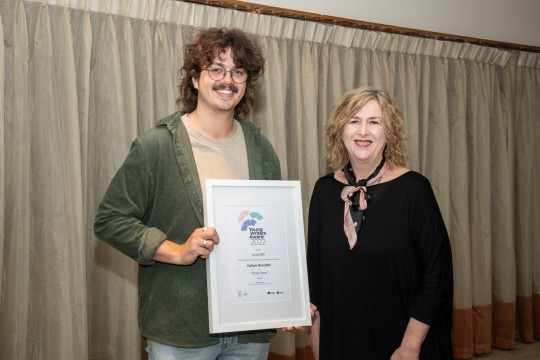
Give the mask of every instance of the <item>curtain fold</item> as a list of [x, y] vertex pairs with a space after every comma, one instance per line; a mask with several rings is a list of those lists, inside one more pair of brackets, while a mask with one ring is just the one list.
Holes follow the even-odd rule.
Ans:
[[[72, 79], [75, 72], [71, 36], [65, 26], [52, 27], [48, 6], [39, 8], [35, 22], [29, 66], [29, 77], [34, 85], [29, 87], [29, 116], [31, 123], [29, 137], [25, 141], [29, 149], [30, 164], [29, 168], [30, 180], [29, 186], [30, 218], [27, 226], [31, 223], [29, 251], [29, 278], [27, 284], [30, 298], [28, 305], [28, 321], [29, 339], [40, 337], [42, 342], [32, 342], [27, 354], [31, 357], [40, 357], [43, 353], [57, 358], [69, 354], [86, 356], [86, 288], [79, 285], [86, 283], [84, 264], [85, 244], [71, 239], [82, 239], [82, 210], [77, 115], [75, 94], [68, 79]], [[60, 51], [54, 51], [53, 30], [64, 48]], [[59, 14], [57, 24], [62, 24], [68, 14]], [[54, 332], [48, 331], [52, 321], [56, 324]], [[31, 301], [34, 294], [40, 294], [39, 301]], [[59, 281], [67, 273], [72, 274], [69, 278]], [[61, 337], [62, 343], [53, 340]]]
[[[267, 57], [267, 62], [265, 65], [265, 77], [272, 73], [273, 82], [266, 81], [261, 84], [257, 84], [257, 88], [260, 96], [255, 98], [256, 106], [252, 113], [252, 117], [259, 119], [268, 119], [261, 122], [254, 121], [258, 124], [265, 135], [270, 138], [283, 144], [286, 143], [286, 128], [284, 123], [277, 120], [281, 114], [286, 97], [286, 86], [287, 82], [286, 73], [287, 62], [282, 61], [282, 57], [283, 47], [276, 38], [271, 37], [269, 38], [263, 38], [261, 42], [262, 47]], [[286, 147], [281, 147], [275, 149], [280, 160], [286, 159]], [[288, 179], [288, 169], [287, 164], [282, 162], [281, 166], [282, 178]], [[260, 100], [265, 98], [265, 102]]]
[[537, 54], [521, 53], [518, 59], [516, 82], [516, 119], [520, 119], [519, 125], [516, 125], [516, 158], [515, 162], [516, 180], [516, 256], [517, 274], [516, 337], [525, 341], [532, 341], [534, 337], [540, 337], [540, 267], [538, 239], [540, 208], [540, 200], [535, 179], [539, 174], [540, 148], [538, 144], [538, 121], [540, 117], [540, 58]]
[[[127, 154], [129, 149], [128, 145], [131, 141], [126, 134], [126, 130], [135, 127], [134, 119], [126, 119], [126, 109], [134, 99], [125, 96], [124, 82], [130, 86], [130, 78], [124, 78], [124, 70], [130, 74], [121, 62], [121, 50], [116, 24], [111, 13], [106, 13], [99, 16], [92, 12], [92, 23], [93, 38], [91, 58], [88, 124], [88, 201], [87, 205], [88, 221], [87, 225], [90, 230], [97, 207], [110, 181]], [[89, 359], [137, 359], [140, 355], [140, 338], [137, 321], [137, 264], [113, 248], [98, 240], [90, 232], [88, 247], [90, 268], [88, 287], [90, 301], [89, 334]]]
[[133, 32], [130, 18], [126, 15], [123, 20], [122, 39], [120, 43], [120, 62], [123, 73], [122, 80], [122, 86], [124, 105], [125, 131], [126, 148], [130, 148], [132, 140], [138, 135], [137, 110], [137, 80], [135, 67], [136, 59], [134, 48]]
[[152, 65], [152, 58], [153, 48], [150, 23], [147, 19], [142, 20], [134, 23], [137, 33], [135, 41], [135, 68], [137, 83], [136, 88], [138, 132], [139, 134], [150, 128], [155, 119], [154, 98], [153, 94], [154, 90], [154, 73]]
[[453, 332], [454, 356], [460, 358], [470, 358], [473, 354], [472, 282], [472, 270], [474, 259], [470, 256], [460, 256], [460, 254], [471, 254], [471, 242], [470, 213], [468, 205], [469, 194], [468, 187], [471, 170], [468, 165], [467, 142], [467, 123], [462, 119], [466, 119], [466, 111], [467, 91], [466, 83], [467, 75], [465, 61], [457, 61], [449, 64], [449, 91], [452, 96], [449, 101], [450, 143], [452, 143], [450, 158], [450, 166], [452, 170], [450, 175], [452, 200], [450, 208], [450, 221], [446, 223], [449, 232], [452, 236], [452, 249], [454, 261], [454, 305]]
[[155, 117], [162, 118], [175, 111], [175, 101], [174, 96], [176, 87], [174, 84], [175, 78], [171, 76], [172, 71], [171, 66], [174, 65], [171, 61], [169, 38], [166, 28], [166, 24], [160, 20], [155, 31], [153, 43], [155, 43], [153, 63], [155, 95], [154, 98], [155, 103], [154, 107], [156, 112]]
[[2, 265], [2, 287], [0, 317], [0, 332], [5, 335], [0, 348], [0, 357], [5, 358], [28, 358], [31, 349], [26, 346], [30, 335], [28, 330], [29, 312], [30, 253], [31, 236], [29, 183], [30, 175], [30, 157], [27, 144], [30, 137], [29, 112], [27, 104], [29, 97], [29, 41], [25, 14], [22, 2], [18, 2], [7, 8], [12, 13], [8, 22], [3, 21], [6, 17], [2, 15], [2, 23], [12, 26], [4, 33], [4, 59], [5, 73], [4, 96], [4, 148], [2, 152], [5, 160], [5, 198], [1, 208], [6, 209], [2, 226], [4, 234]]
[[[3, 205], [0, 209], [0, 234], [0, 284], [2, 284], [3, 274], [4, 241], [5, 233], [3, 223], [4, 225], [4, 208]], [[3, 46], [0, 50], [0, 109], [4, 109], [5, 89], [4, 90], [5, 64], [4, 50]], [[0, 155], [0, 202], [5, 203], [5, 183], [6, 179], [5, 168], [5, 161], [4, 152], [2, 151]], [[5, 145], [4, 138], [4, 112], [0, 110], [0, 149], [4, 149]], [[4, 43], [3, 23], [0, 16], [0, 43]]]
[[[259, 82], [252, 119], [273, 143], [281, 163], [283, 178], [301, 181], [305, 221], [314, 182], [328, 171], [323, 130], [334, 103], [349, 89], [366, 85], [385, 88], [393, 94], [404, 113], [409, 143], [409, 167], [426, 175], [432, 183], [451, 239], [454, 265], [454, 357], [464, 359], [490, 351], [492, 346], [512, 350], [516, 338], [529, 343], [540, 336], [540, 190], [535, 180], [540, 174], [540, 54], [375, 32], [167, 0], [92, 2], [85, 0], [18, 0], [0, 5], [0, 37], [4, 45], [0, 50], [0, 214], [0, 333], [0, 359], [145, 359], [137, 321], [137, 263], [94, 237], [92, 227], [96, 209], [113, 175], [124, 160], [133, 139], [175, 109], [184, 46], [195, 29], [213, 26], [237, 27], [258, 36], [267, 58], [265, 75]], [[312, 359], [307, 332], [294, 334], [278, 332], [271, 345], [270, 359]]]
[[[505, 99], [510, 97], [509, 75], [497, 69], [496, 76], [493, 80], [498, 86], [494, 86], [491, 101], [493, 112], [490, 135], [492, 143], [504, 144], [504, 146], [492, 147], [493, 154], [490, 162], [492, 178], [491, 185], [491, 192], [492, 204], [496, 205], [491, 213], [492, 231], [492, 263], [497, 265], [492, 265], [492, 293], [493, 301], [492, 315], [493, 319], [492, 330], [492, 342], [493, 346], [505, 349], [512, 348], [515, 335], [515, 303], [514, 298], [516, 291], [516, 259], [513, 242], [508, 239], [513, 239], [514, 225], [513, 221], [508, 221], [506, 212], [501, 209], [510, 209], [514, 208], [513, 199], [509, 190], [512, 186], [511, 150], [513, 143], [511, 139], [511, 129], [509, 128], [511, 116], [509, 108], [510, 101], [498, 101], [498, 99]], [[505, 151], [506, 147], [510, 151]]]

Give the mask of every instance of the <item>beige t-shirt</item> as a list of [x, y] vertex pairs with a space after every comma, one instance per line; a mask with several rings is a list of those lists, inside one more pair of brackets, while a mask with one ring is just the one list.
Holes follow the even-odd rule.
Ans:
[[249, 179], [249, 172], [246, 145], [242, 128], [238, 121], [234, 120], [236, 124], [236, 131], [234, 135], [227, 139], [213, 139], [205, 136], [195, 129], [186, 115], [182, 115], [182, 120], [188, 132], [201, 184], [203, 195], [205, 194], [205, 179]]

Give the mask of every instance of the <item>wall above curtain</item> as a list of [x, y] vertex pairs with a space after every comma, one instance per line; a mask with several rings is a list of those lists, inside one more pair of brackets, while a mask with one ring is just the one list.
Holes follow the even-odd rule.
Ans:
[[409, 33], [414, 36], [417, 28], [422, 32], [437, 34], [450, 34], [464, 38], [489, 40], [514, 44], [522, 44], [540, 48], [540, 39], [537, 35], [540, 31], [540, 25], [537, 20], [536, 14], [540, 13], [540, 5], [536, 0], [521, 1], [511, 3], [505, 0], [476, 1], [460, 0], [449, 1], [415, 0], [405, 2], [398, 0], [389, 0], [373, 2], [368, 0], [357, 0], [353, 2], [346, 0], [335, 0], [331, 2], [324, 0], [250, 0], [249, 2], [229, 0], [195, 0], [195, 2], [224, 6], [231, 4], [234, 8], [238, 8], [238, 4], [244, 4], [259, 11], [265, 7], [292, 9], [293, 11], [308, 12], [321, 17], [329, 17], [358, 20], [363, 22], [396, 28], [413, 30]]

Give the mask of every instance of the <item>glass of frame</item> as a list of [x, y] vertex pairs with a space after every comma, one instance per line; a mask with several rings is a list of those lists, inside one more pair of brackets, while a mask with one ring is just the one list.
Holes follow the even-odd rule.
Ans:
[[221, 241], [206, 260], [210, 333], [230, 332], [311, 325], [305, 250], [305, 243], [300, 185], [299, 181], [243, 180], [206, 180], [205, 211], [205, 225], [217, 228]]

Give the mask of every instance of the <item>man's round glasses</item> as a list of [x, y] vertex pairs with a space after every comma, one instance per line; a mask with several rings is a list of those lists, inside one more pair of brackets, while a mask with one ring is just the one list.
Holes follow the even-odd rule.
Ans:
[[222, 66], [218, 65], [212, 65], [202, 70], [207, 70], [209, 75], [211, 79], [215, 81], [219, 81], [223, 80], [228, 72], [231, 73], [232, 80], [237, 84], [241, 84], [247, 81], [248, 75], [243, 69], [237, 69], [235, 68], [229, 71], [225, 70]]

